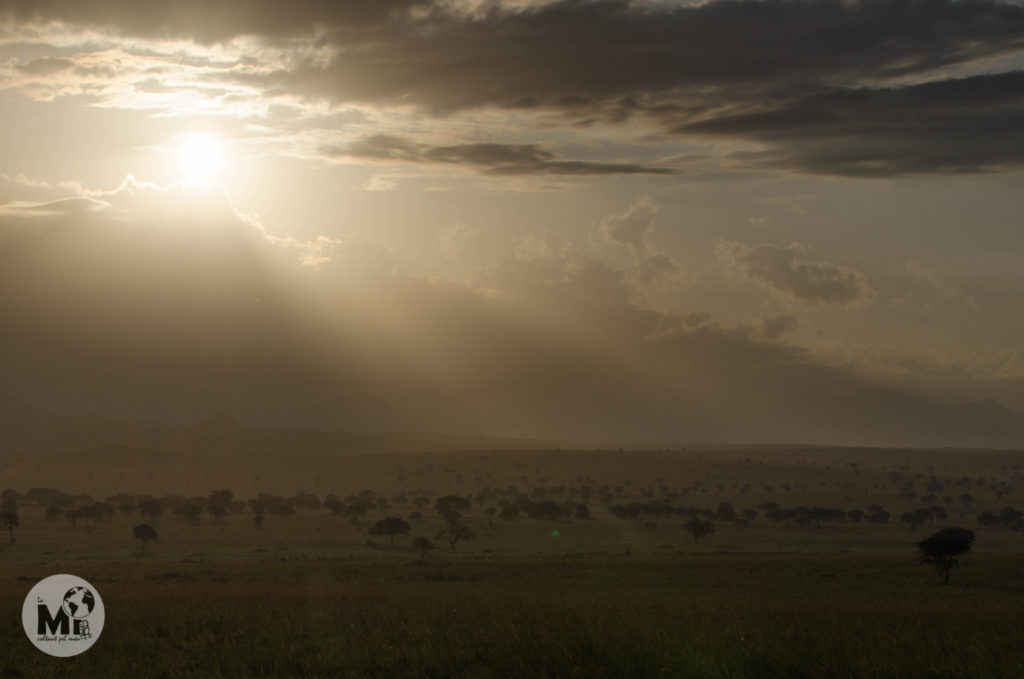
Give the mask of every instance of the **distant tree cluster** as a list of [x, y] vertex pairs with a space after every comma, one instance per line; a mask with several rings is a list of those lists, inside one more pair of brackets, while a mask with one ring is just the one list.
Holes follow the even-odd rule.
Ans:
[[584, 520], [589, 520], [591, 516], [588, 505], [570, 500], [564, 500], [560, 502], [550, 499], [537, 501], [524, 494], [518, 494], [513, 500], [503, 499], [499, 501], [497, 505], [499, 517], [505, 519], [513, 519], [521, 516], [533, 520], [553, 520], [573, 518]]
[[948, 511], [942, 506], [933, 506], [931, 507], [924, 507], [905, 512], [901, 515], [900, 520], [908, 525], [911, 530], [915, 530], [920, 527], [926, 524], [932, 526], [935, 520], [946, 520], [948, 517]]
[[1001, 525], [1017, 531], [1024, 529], [1024, 513], [1020, 510], [1010, 507], [1006, 507], [997, 514], [987, 510], [978, 515], [977, 520], [980, 525], [987, 526]]
[[[677, 516], [703, 519], [709, 521], [729, 522], [742, 527], [746, 526], [760, 515], [755, 509], [736, 510], [731, 503], [723, 502], [716, 507], [676, 506], [665, 500], [656, 500], [648, 503], [633, 502], [623, 505], [609, 505], [608, 512], [620, 519], [636, 519], [644, 516], [661, 517]], [[890, 514], [879, 505], [871, 505], [867, 511], [855, 509], [849, 511], [838, 508], [796, 506], [789, 508], [782, 507], [774, 502], [767, 502], [757, 506], [768, 520], [805, 527], [812, 525], [819, 526], [824, 523], [862, 522], [885, 523], [889, 522]]]
[[332, 497], [327, 500], [323, 506], [327, 508], [333, 515], [346, 517], [355, 522], [364, 517], [373, 509], [373, 505], [356, 499], [346, 502], [338, 498]]
[[107, 502], [97, 501], [90, 504], [69, 509], [64, 512], [64, 516], [71, 521], [73, 527], [77, 526], [78, 521], [82, 521], [85, 526], [89, 525], [90, 521], [95, 522], [101, 520], [111, 520], [116, 513], [115, 507], [111, 504]]

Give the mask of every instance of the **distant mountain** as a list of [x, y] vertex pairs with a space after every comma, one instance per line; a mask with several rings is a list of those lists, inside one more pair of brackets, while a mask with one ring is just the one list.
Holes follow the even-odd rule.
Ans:
[[950, 406], [895, 389], [875, 388], [844, 394], [809, 394], [800, 403], [790, 403], [773, 415], [765, 412], [760, 420], [737, 428], [724, 421], [716, 430], [715, 423], [680, 419], [680, 432], [657, 441], [654, 432], [642, 443], [601, 440], [552, 440], [418, 432], [359, 432], [320, 428], [251, 427], [220, 411], [195, 423], [125, 422], [90, 416], [60, 416], [43, 414], [20, 402], [0, 402], [0, 457], [7, 458], [66, 453], [105, 446], [118, 446], [202, 455], [403, 451], [434, 451], [580, 448], [615, 448], [648, 449], [700, 443], [738, 443], [728, 437], [738, 431], [753, 432], [743, 443], [803, 443], [826, 445], [932, 447], [1024, 448], [1024, 417], [991, 399]]
[[828, 423], [837, 440], [867, 444], [887, 446], [1024, 448], [1024, 418], [990, 399], [953, 406], [942, 405], [921, 397], [892, 389], [878, 388], [864, 390], [846, 398], [818, 403], [817, 410]]
[[124, 422], [87, 416], [62, 416], [44, 415], [28, 410], [0, 421], [0, 457], [10, 458], [37, 455], [63, 454], [86, 450], [105, 450], [120, 447], [166, 451], [191, 454], [326, 453], [387, 451], [452, 451], [478, 449], [531, 449], [566, 446], [567, 442], [519, 439], [473, 435], [406, 432], [352, 432], [248, 427], [224, 413], [217, 413], [196, 423], [186, 424]]

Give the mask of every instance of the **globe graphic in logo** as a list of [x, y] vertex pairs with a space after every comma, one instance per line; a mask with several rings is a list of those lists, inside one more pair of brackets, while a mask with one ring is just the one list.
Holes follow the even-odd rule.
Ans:
[[79, 585], [68, 590], [63, 599], [62, 606], [63, 610], [73, 619], [82, 619], [87, 617], [93, 610], [95, 606], [95, 599], [92, 592], [86, 588]]

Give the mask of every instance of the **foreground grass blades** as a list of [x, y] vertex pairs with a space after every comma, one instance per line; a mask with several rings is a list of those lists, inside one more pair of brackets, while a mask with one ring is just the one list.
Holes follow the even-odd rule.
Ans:
[[707, 555], [697, 556], [481, 559], [468, 556], [430, 563], [361, 560], [164, 562], [81, 562], [74, 569], [100, 589], [108, 610], [107, 627], [96, 645], [80, 657], [63, 660], [43, 656], [25, 640], [18, 613], [36, 572], [26, 564], [0, 567], [0, 604], [5, 615], [0, 633], [0, 677], [85, 676], [186, 677], [608, 677], [866, 677], [1024, 677], [1024, 572], [1013, 556], [977, 554], [957, 582], [945, 587], [925, 577], [912, 559], [895, 555]]

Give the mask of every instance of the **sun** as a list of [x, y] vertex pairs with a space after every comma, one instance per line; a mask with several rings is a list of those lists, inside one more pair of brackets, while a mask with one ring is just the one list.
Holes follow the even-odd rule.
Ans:
[[182, 137], [175, 147], [178, 159], [179, 167], [183, 174], [186, 183], [199, 184], [215, 180], [223, 171], [225, 163], [225, 156], [224, 145], [216, 136], [206, 133], [192, 133]]

